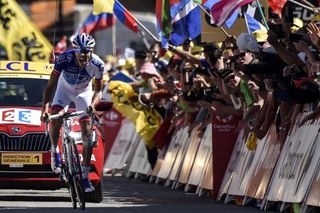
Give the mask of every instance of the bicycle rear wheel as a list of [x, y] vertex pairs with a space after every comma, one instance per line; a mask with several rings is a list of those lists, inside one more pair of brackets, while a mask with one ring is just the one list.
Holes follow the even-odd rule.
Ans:
[[85, 209], [85, 193], [83, 183], [82, 169], [81, 162], [79, 155], [77, 146], [73, 138], [70, 142], [71, 147], [70, 148], [72, 155], [73, 171], [73, 176], [72, 174], [73, 179], [73, 183], [79, 205], [81, 209]]

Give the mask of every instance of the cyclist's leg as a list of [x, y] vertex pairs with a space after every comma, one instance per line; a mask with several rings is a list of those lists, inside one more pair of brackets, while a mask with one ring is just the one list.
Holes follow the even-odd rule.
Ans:
[[[93, 147], [92, 136], [91, 119], [89, 115], [84, 115], [79, 118], [79, 122], [81, 127], [82, 136], [83, 148], [83, 175], [85, 191], [90, 192], [94, 190], [94, 189], [89, 179], [90, 168], [90, 164]], [[75, 105], [76, 105], [77, 111], [86, 111], [91, 102], [92, 96], [92, 91], [91, 89], [87, 89], [82, 92], [78, 95], [74, 101]]]
[[[61, 171], [61, 160], [60, 155], [57, 144], [59, 139], [60, 131], [62, 123], [62, 119], [51, 120], [50, 130], [51, 148], [51, 164], [52, 170], [56, 173], [60, 173]], [[61, 110], [66, 111], [68, 110], [69, 102], [70, 104], [70, 99], [67, 95], [67, 92], [58, 84], [54, 98], [52, 104], [51, 111], [51, 115], [58, 114]]]

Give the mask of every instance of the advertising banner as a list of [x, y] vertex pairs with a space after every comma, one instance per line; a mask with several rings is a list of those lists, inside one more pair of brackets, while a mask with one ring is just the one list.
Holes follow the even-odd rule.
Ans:
[[238, 133], [234, 131], [237, 128], [240, 118], [233, 115], [228, 116], [223, 118], [216, 115], [212, 115], [212, 144], [213, 166], [213, 180], [214, 198], [218, 197], [218, 192], [220, 188], [226, 170], [237, 139]]
[[103, 113], [102, 118], [103, 128], [104, 132], [103, 133], [105, 141], [105, 158], [106, 160], [108, 156], [112, 146], [118, 134], [120, 129], [121, 129], [123, 118], [119, 112], [117, 112], [113, 107], [112, 110], [108, 111]]

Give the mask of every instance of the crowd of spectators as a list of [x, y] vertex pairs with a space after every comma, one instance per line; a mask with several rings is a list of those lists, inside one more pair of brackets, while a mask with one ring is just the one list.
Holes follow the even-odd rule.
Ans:
[[202, 134], [210, 120], [211, 114], [218, 115], [223, 118], [232, 115], [242, 116], [237, 130], [244, 129], [247, 134], [253, 134], [256, 138], [261, 139], [266, 135], [271, 125], [276, 123], [279, 142], [283, 144], [288, 133], [296, 121], [297, 115], [304, 111], [313, 112], [299, 123], [301, 125], [308, 120], [318, 118], [320, 114], [320, 107], [317, 106], [320, 99], [320, 60], [319, 56], [320, 44], [320, 27], [316, 22], [304, 23], [298, 19], [281, 18], [275, 15], [268, 20], [269, 31], [259, 30], [252, 33], [241, 33], [237, 38], [233, 36], [228, 37], [222, 42], [195, 43], [189, 39], [185, 40], [182, 46], [176, 47], [169, 44], [169, 49], [163, 49], [160, 43], [154, 43], [149, 50], [136, 51], [134, 60], [129, 58], [121, 63], [114, 63], [109, 67], [107, 72], [113, 75], [118, 72], [122, 72], [134, 79], [132, 86], [138, 94], [138, 99], [144, 107], [153, 107], [160, 112], [164, 123], [171, 123], [167, 128], [168, 134], [181, 125], [194, 125], [200, 123], [199, 134]]

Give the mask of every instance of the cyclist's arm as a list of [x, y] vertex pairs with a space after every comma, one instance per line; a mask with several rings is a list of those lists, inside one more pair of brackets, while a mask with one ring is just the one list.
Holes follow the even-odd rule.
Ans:
[[49, 103], [51, 99], [53, 92], [57, 84], [59, 77], [59, 75], [58, 75], [53, 71], [51, 74], [49, 81], [45, 89], [43, 96], [42, 112], [48, 112], [49, 107]]

